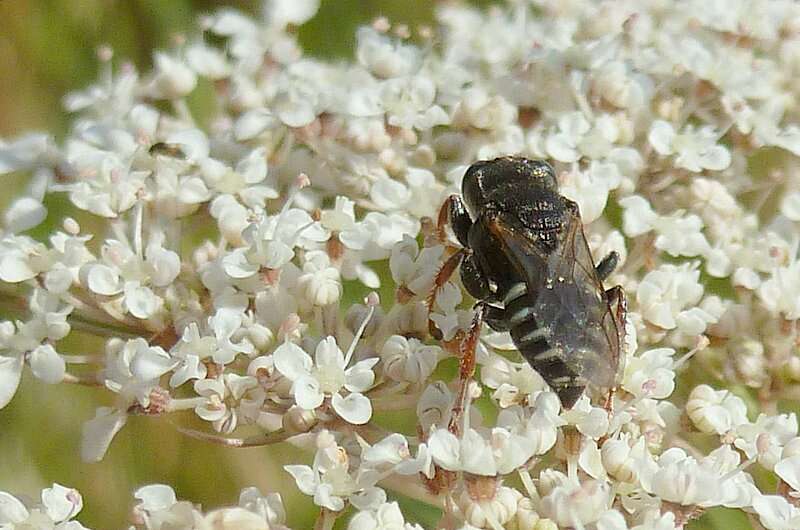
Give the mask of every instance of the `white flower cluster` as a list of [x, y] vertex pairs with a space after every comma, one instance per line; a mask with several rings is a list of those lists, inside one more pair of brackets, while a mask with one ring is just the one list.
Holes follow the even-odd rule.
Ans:
[[41, 502], [37, 504], [25, 503], [19, 498], [5, 491], [0, 491], [0, 527], [4, 530], [24, 529], [39, 530], [88, 530], [77, 521], [73, 520], [83, 508], [83, 498], [77, 490], [54, 483], [51, 488], [46, 488], [41, 491]]
[[[199, 29], [169, 51], [155, 53], [153, 71], [141, 73], [126, 64], [114, 68], [105, 49], [98, 83], [64, 100], [75, 121], [62, 145], [42, 133], [0, 143], [0, 173], [31, 173], [30, 191], [7, 208], [0, 238], [0, 295], [19, 320], [0, 322], [0, 407], [12, 400], [25, 366], [45, 383], [101, 383], [116, 399], [84, 427], [83, 458], [100, 460], [129, 416], [193, 411], [209, 429], [184, 433], [236, 447], [289, 441], [308, 451], [285, 469], [320, 509], [317, 527], [327, 529], [351, 506], [350, 530], [419, 528], [390, 496], [398, 492], [442, 509], [441, 528], [508, 530], [670, 530], [721, 506], [737, 509], [769, 530], [800, 529], [800, 437], [796, 415], [779, 412], [778, 404], [800, 400], [800, 13], [800, 5], [789, 0], [648, 1], [517, 0], [484, 12], [452, 2], [438, 6], [438, 24], [409, 39], [409, 30], [382, 19], [358, 31], [354, 62], [329, 63], [304, 56], [292, 30], [317, 12], [317, 0], [267, 0], [262, 21], [228, 9], [202, 18]], [[465, 382], [466, 410], [461, 412], [456, 379], [440, 368], [456, 358], [473, 314], [456, 279], [440, 287], [433, 307], [426, 305], [448, 251], [437, 237], [431, 220], [471, 163], [511, 153], [553, 161], [564, 194], [579, 203], [594, 256], [617, 250], [622, 260], [608, 283], [622, 285], [629, 298], [625, 368], [612, 399], [586, 395], [567, 411], [534, 370], [515, 353], [508, 334], [483, 330], [477, 345], [478, 376]], [[135, 524], [142, 528], [286, 528], [281, 497], [244, 489], [239, 505], [204, 514], [161, 484], [136, 491]], [[39, 508], [28, 508], [6, 493], [0, 505], [1, 528], [83, 528], [69, 520], [81, 508], [78, 494], [54, 485]], [[61, 195], [96, 227], [65, 218], [45, 242], [24, 234], [47, 219], [44, 196]], [[66, 353], [57, 344], [74, 329], [106, 338], [105, 352]], [[385, 428], [380, 414], [415, 410], [417, 423], [401, 433]], [[186, 97], [201, 86], [216, 93], [213, 108], [191, 109]], [[772, 474], [777, 490], [760, 490], [749, 471]], [[359, 304], [355, 292], [392, 285], [394, 297], [372, 293]], [[240, 426], [262, 434], [240, 439]]]

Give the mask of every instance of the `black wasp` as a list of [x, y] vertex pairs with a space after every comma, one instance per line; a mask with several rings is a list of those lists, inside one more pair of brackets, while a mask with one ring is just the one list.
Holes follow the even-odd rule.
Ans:
[[436, 279], [441, 285], [459, 265], [463, 285], [479, 302], [478, 318], [471, 333], [476, 336], [481, 317], [492, 328], [499, 331], [509, 331], [516, 347], [558, 395], [564, 408], [571, 408], [587, 386], [608, 391], [614, 387], [619, 369], [624, 334], [625, 306], [624, 294], [620, 286], [606, 290], [601, 282], [617, 267], [618, 255], [613, 251], [595, 266], [584, 232], [578, 205], [560, 194], [554, 170], [547, 162], [517, 157], [505, 157], [475, 163], [466, 170], [462, 185], [463, 199], [455, 194], [446, 201], [439, 218], [440, 226], [448, 221], [463, 248], [449, 259]]

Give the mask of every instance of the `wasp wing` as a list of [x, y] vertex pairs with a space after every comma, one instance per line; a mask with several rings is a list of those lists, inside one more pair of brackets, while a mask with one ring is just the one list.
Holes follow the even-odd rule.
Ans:
[[565, 210], [562, 227], [552, 248], [537, 243], [536, 233], [526, 228], [522, 222], [512, 215], [500, 214], [490, 221], [490, 230], [494, 233], [509, 259], [526, 279], [528, 291], [534, 298], [534, 316], [540, 326], [548, 328], [550, 345], [557, 349], [559, 357], [575, 372], [597, 387], [610, 388], [615, 385], [619, 368], [620, 336], [616, 320], [602, 284], [596, 272], [577, 208]]

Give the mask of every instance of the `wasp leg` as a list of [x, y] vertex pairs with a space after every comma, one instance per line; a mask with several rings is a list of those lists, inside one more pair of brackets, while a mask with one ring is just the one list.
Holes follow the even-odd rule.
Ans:
[[466, 248], [468, 245], [468, 237], [469, 231], [473, 223], [464, 203], [459, 195], [454, 194], [449, 196], [441, 208], [438, 215], [437, 228], [441, 242], [446, 240], [445, 225], [449, 223], [460, 244]]
[[627, 300], [622, 286], [618, 285], [617, 286], [610, 288], [605, 291], [610, 306], [615, 310], [614, 314], [618, 327], [624, 335], [624, 330], [626, 321], [627, 309]]
[[448, 258], [439, 270], [434, 279], [433, 285], [427, 297], [426, 302], [429, 317], [428, 320], [429, 332], [435, 339], [439, 340], [443, 337], [441, 333], [430, 318], [430, 314], [435, 305], [437, 294], [440, 288], [446, 284], [465, 257], [467, 250], [463, 248], [457, 251]]
[[463, 286], [472, 297], [481, 300], [489, 299], [492, 295], [490, 284], [486, 276], [480, 268], [478, 263], [473, 253], [466, 256], [461, 264], [460, 273]]
[[478, 263], [473, 253], [466, 256], [461, 264], [460, 272], [462, 283], [465, 288], [471, 296], [482, 301], [477, 303], [485, 305], [484, 320], [494, 331], [508, 331], [508, 325], [506, 321], [506, 314], [504, 308], [493, 305], [485, 304], [483, 302], [497, 302], [497, 298], [496, 294], [492, 292], [489, 281], [486, 276], [481, 270]]
[[[617, 363], [623, 362], [625, 353], [627, 303], [625, 293], [621, 286], [618, 285], [605, 291], [610, 306], [614, 312], [614, 317], [617, 327], [619, 350], [617, 353]], [[616, 391], [616, 386], [609, 389], [604, 406], [609, 413], [612, 413], [613, 397]]]
[[487, 305], [479, 302], [476, 306], [472, 323], [468, 332], [459, 345], [460, 360], [459, 365], [459, 385], [457, 395], [452, 408], [448, 429], [456, 436], [460, 436], [462, 423], [461, 418], [467, 404], [469, 384], [474, 374], [476, 366], [476, 349]]
[[612, 251], [600, 261], [595, 268], [598, 276], [601, 281], [604, 281], [614, 270], [617, 266], [619, 261], [619, 255], [616, 251]]

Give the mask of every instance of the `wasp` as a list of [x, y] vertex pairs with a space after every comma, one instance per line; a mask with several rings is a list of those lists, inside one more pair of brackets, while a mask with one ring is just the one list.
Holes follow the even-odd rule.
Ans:
[[445, 239], [444, 228], [448, 223], [462, 248], [446, 261], [436, 278], [437, 285], [442, 285], [458, 268], [465, 289], [478, 300], [476, 316], [462, 352], [462, 377], [469, 378], [474, 370], [474, 359], [463, 359], [471, 347], [473, 357], [481, 320], [497, 331], [508, 331], [517, 349], [558, 395], [564, 408], [570, 409], [588, 387], [612, 391], [620, 372], [626, 310], [624, 292], [620, 286], [604, 289], [603, 282], [617, 266], [619, 255], [613, 251], [595, 266], [584, 232], [578, 205], [560, 194], [554, 170], [546, 161], [509, 156], [475, 163], [466, 171], [462, 184], [462, 196], [451, 195], [440, 210], [439, 223], [441, 237]]

